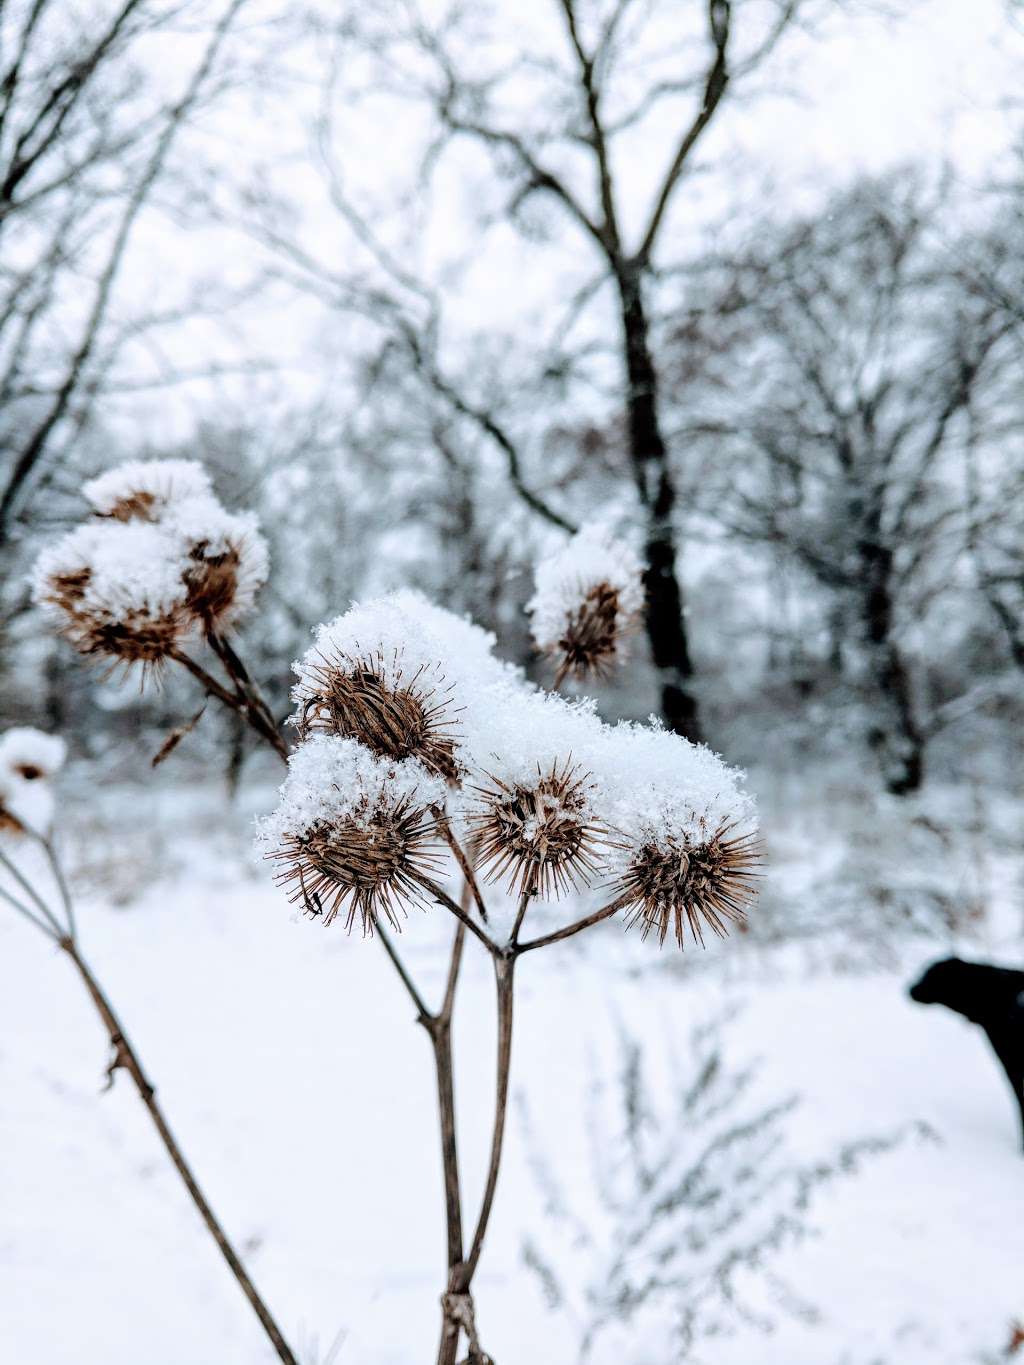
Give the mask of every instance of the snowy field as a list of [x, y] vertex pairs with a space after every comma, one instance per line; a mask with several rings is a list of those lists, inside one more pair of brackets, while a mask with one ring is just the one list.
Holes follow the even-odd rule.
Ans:
[[[729, 1013], [719, 1036], [729, 1067], [761, 1060], [746, 1109], [801, 1097], [782, 1120], [783, 1162], [833, 1162], [845, 1144], [877, 1137], [894, 1140], [815, 1192], [807, 1215], [811, 1234], [767, 1260], [769, 1278], [746, 1276], [739, 1306], [709, 1305], [720, 1335], [698, 1342], [686, 1360], [724, 1365], [952, 1365], [1002, 1357], [1014, 1320], [1024, 1316], [1024, 1172], [1010, 1094], [982, 1035], [948, 1012], [912, 1005], [904, 990], [919, 968], [953, 944], [923, 937], [892, 941], [886, 966], [849, 962], [819, 941], [765, 943], [752, 934], [679, 957], [612, 927], [522, 961], [508, 1154], [476, 1293], [484, 1343], [500, 1365], [577, 1361], [582, 1328], [571, 1310], [552, 1307], [523, 1250], [566, 1245], [562, 1205], [577, 1209], [593, 1246], [577, 1228], [559, 1272], [577, 1296], [589, 1270], [608, 1259], [593, 1176], [595, 1156], [614, 1149], [622, 1033], [643, 1041], [663, 1111], [663, 1150], [701, 1145], [671, 1111], [674, 1085], [691, 1082], [700, 1062], [689, 1050], [693, 1027]], [[380, 947], [295, 918], [246, 849], [247, 808], [207, 842], [201, 832], [225, 810], [219, 790], [182, 791], [161, 774], [147, 788], [106, 789], [67, 833], [77, 880], [83, 949], [125, 1019], [181, 1143], [287, 1333], [309, 1365], [405, 1365], [434, 1358], [443, 1262], [440, 1172], [429, 1049]], [[67, 961], [12, 915], [0, 917], [0, 1170], [1, 1360], [29, 1365], [252, 1365], [271, 1360], [256, 1322], [185, 1197], [126, 1078], [104, 1094], [105, 1037]], [[490, 1118], [493, 1035], [490, 969], [482, 954], [468, 953], [456, 1022], [462, 1155], [471, 1189], [480, 1189]], [[811, 800], [795, 815], [766, 811], [774, 858], [765, 904], [813, 916], [815, 878], [838, 857], [828, 840], [800, 837], [839, 821]], [[1018, 864], [989, 863], [988, 915], [960, 945], [966, 954], [1014, 961], [1021, 912]], [[598, 1334], [590, 1358], [597, 1365], [665, 1365], [682, 1358], [673, 1342], [674, 1308]], [[412, 917], [401, 943], [423, 989], [438, 994], [449, 924], [439, 910]], [[558, 1184], [549, 1187], [529, 1155], [540, 1148]], [[146, 844], [154, 814], [163, 843]], [[595, 1107], [595, 1081], [612, 1103]]]

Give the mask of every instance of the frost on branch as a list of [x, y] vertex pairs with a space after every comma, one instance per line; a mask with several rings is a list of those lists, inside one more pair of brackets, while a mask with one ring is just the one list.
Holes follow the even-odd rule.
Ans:
[[607, 529], [595, 525], [581, 530], [560, 550], [540, 562], [535, 575], [535, 593], [526, 607], [531, 616], [533, 637], [539, 649], [557, 659], [558, 678], [570, 675], [581, 678], [605, 673], [622, 653], [623, 641], [634, 627], [644, 604], [643, 566], [629, 545], [613, 537]]
[[355, 740], [314, 734], [292, 754], [277, 809], [260, 823], [257, 845], [282, 865], [276, 880], [289, 890], [289, 899], [328, 924], [344, 909], [350, 930], [358, 914], [364, 934], [370, 933], [382, 913], [395, 928], [399, 927], [398, 914], [408, 902], [424, 899], [420, 877], [431, 873], [437, 859], [435, 823], [428, 808], [444, 798], [445, 782], [415, 761], [383, 760]]
[[63, 740], [30, 727], [13, 727], [0, 735], [0, 833], [17, 834], [26, 829], [45, 836], [52, 825], [54, 805], [51, 780], [63, 765], [66, 755], [66, 746]]
[[84, 490], [96, 515], [43, 552], [32, 575], [33, 598], [52, 618], [58, 630], [83, 654], [107, 657], [117, 664], [159, 667], [196, 626], [208, 631], [234, 624], [250, 610], [267, 574], [267, 549], [253, 515], [228, 513], [212, 494], [206, 472], [193, 461], [130, 462], [95, 479]]

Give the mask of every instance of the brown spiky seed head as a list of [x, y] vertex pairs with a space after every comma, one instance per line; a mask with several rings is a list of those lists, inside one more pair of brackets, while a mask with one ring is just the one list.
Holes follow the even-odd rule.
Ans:
[[179, 608], [158, 614], [130, 611], [116, 617], [100, 609], [91, 609], [80, 605], [72, 611], [65, 608], [59, 630], [78, 652], [88, 657], [104, 657], [109, 660], [111, 670], [141, 664], [145, 673], [159, 671], [179, 643], [188, 626], [187, 620]]
[[156, 495], [149, 491], [136, 490], [128, 492], [110, 505], [109, 509], [104, 513], [95, 513], [121, 522], [140, 521], [156, 521], [155, 510], [157, 503]]
[[230, 613], [235, 604], [238, 592], [241, 555], [239, 547], [229, 542], [222, 552], [210, 556], [206, 542], [199, 542], [190, 547], [189, 562], [184, 574], [184, 581], [187, 591], [186, 607], [204, 623], [214, 623]]
[[624, 639], [636, 626], [637, 616], [621, 612], [619, 591], [606, 582], [590, 589], [577, 609], [569, 615], [564, 632], [551, 652], [558, 661], [558, 674], [583, 679], [591, 676], [606, 677], [620, 652]]
[[294, 692], [299, 708], [295, 722], [302, 740], [316, 732], [357, 739], [378, 756], [398, 760], [415, 758], [430, 772], [453, 782], [457, 776], [455, 718], [451, 688], [445, 685], [435, 686], [423, 667], [406, 676], [398, 662], [389, 668], [380, 653], [355, 657], [336, 652], [305, 663], [302, 677]]
[[556, 762], [546, 773], [538, 767], [536, 780], [530, 783], [510, 783], [488, 774], [488, 782], [470, 788], [475, 805], [468, 814], [471, 857], [491, 882], [507, 876], [509, 894], [525, 894], [529, 889], [545, 898], [557, 897], [589, 884], [598, 869], [594, 853], [605, 832], [590, 814], [591, 779], [568, 760], [560, 767]]
[[674, 839], [645, 844], [636, 852], [628, 868], [615, 888], [615, 898], [633, 906], [628, 925], [640, 924], [644, 938], [654, 930], [662, 946], [671, 927], [680, 949], [684, 946], [685, 931], [688, 926], [694, 942], [704, 946], [704, 926], [723, 938], [731, 925], [744, 923], [747, 910], [757, 893], [757, 882], [764, 859], [757, 835], [734, 832], [733, 826], [725, 826], [707, 837], [692, 842]]
[[349, 933], [358, 915], [364, 936], [370, 935], [382, 914], [394, 929], [401, 930], [399, 914], [408, 902], [422, 902], [427, 898], [418, 877], [435, 873], [440, 856], [436, 848], [436, 825], [427, 811], [406, 801], [390, 806], [383, 804], [359, 817], [316, 824], [303, 834], [285, 836], [280, 847], [266, 856], [284, 864], [274, 879], [287, 890], [290, 902], [299, 903], [310, 917], [320, 917], [327, 925], [343, 912]]

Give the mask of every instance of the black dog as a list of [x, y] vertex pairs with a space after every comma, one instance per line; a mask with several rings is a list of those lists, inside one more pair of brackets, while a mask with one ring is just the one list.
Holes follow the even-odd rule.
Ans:
[[923, 1004], [942, 1004], [983, 1028], [1008, 1077], [1021, 1113], [1022, 1133], [1024, 1133], [1024, 972], [950, 958], [931, 965], [909, 992], [911, 999]]

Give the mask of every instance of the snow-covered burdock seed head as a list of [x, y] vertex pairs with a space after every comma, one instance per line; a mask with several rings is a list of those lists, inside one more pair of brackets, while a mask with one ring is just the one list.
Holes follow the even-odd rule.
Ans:
[[66, 755], [66, 746], [63, 740], [30, 727], [13, 727], [0, 735], [0, 832], [8, 834], [22, 834], [27, 830], [46, 836], [52, 823], [54, 805], [51, 780], [63, 765]]
[[260, 824], [258, 842], [266, 856], [283, 864], [275, 879], [308, 914], [329, 923], [343, 911], [350, 931], [358, 914], [364, 934], [370, 934], [381, 914], [397, 929], [405, 905], [425, 899], [422, 879], [431, 875], [439, 858], [436, 828], [429, 806], [443, 800], [446, 784], [418, 763], [382, 760], [354, 740], [316, 734], [292, 753], [278, 808]]
[[456, 812], [469, 836], [471, 858], [493, 880], [508, 876], [508, 890], [520, 893], [530, 890], [548, 899], [588, 883], [596, 871], [603, 826], [594, 809], [595, 788], [585, 760], [579, 757], [595, 744], [602, 729], [590, 703], [571, 703], [557, 695], [506, 682], [477, 694], [465, 715], [465, 758], [470, 774]]
[[299, 680], [291, 693], [298, 708], [292, 720], [302, 737], [322, 733], [356, 739], [381, 758], [416, 760], [432, 773], [453, 781], [457, 774], [456, 747], [458, 739], [454, 685], [446, 680], [440, 660], [441, 646], [422, 625], [416, 613], [387, 597], [363, 606], [358, 606], [319, 629], [314, 646], [293, 666]]
[[97, 515], [123, 522], [138, 520], [156, 523], [162, 521], [168, 512], [190, 500], [211, 497], [210, 478], [199, 462], [183, 460], [128, 461], [86, 483], [83, 488], [83, 494]]
[[755, 834], [735, 832], [728, 826], [712, 831], [706, 830], [697, 836], [664, 836], [631, 851], [631, 858], [616, 887], [616, 898], [626, 898], [632, 905], [630, 924], [640, 924], [644, 938], [653, 930], [663, 945], [671, 927], [678, 945], [683, 948], [687, 925], [695, 942], [704, 943], [704, 925], [723, 938], [731, 925], [744, 922], [748, 905], [756, 894], [755, 879], [761, 863], [760, 845]]
[[639, 924], [645, 936], [653, 930], [663, 944], [671, 928], [681, 948], [688, 928], [695, 942], [704, 943], [704, 927], [723, 937], [731, 925], [742, 922], [756, 891], [758, 871], [762, 860], [753, 799], [742, 789], [743, 774], [725, 763], [705, 746], [695, 745], [655, 724], [646, 726], [625, 723], [605, 729], [589, 757], [600, 777], [598, 812], [614, 831], [606, 861], [611, 880], [610, 897], [632, 912], [628, 924]]
[[234, 625], [251, 610], [268, 574], [269, 558], [265, 540], [258, 528], [258, 519], [252, 514], [233, 514], [226, 511], [212, 497], [188, 501], [171, 516], [170, 523], [182, 539], [185, 549], [183, 580], [187, 590], [186, 607], [206, 630]]
[[34, 601], [48, 612], [58, 629], [80, 653], [88, 656], [107, 655], [113, 666], [139, 663], [147, 670], [159, 667], [176, 647], [188, 627], [185, 586], [181, 576], [181, 560], [168, 543], [167, 532], [149, 523], [92, 522], [81, 526], [44, 551], [37, 562], [32, 581]]
[[599, 868], [594, 855], [603, 830], [592, 818], [589, 796], [592, 784], [587, 774], [567, 759], [560, 768], [556, 762], [546, 772], [538, 768], [532, 781], [506, 782], [495, 776], [470, 788], [474, 803], [465, 816], [471, 835], [470, 851], [474, 861], [492, 882], [508, 875], [508, 891], [519, 895], [533, 892], [547, 899], [588, 885]]
[[606, 673], [622, 651], [623, 642], [638, 622], [644, 600], [641, 563], [630, 546], [600, 526], [585, 527], [557, 552], [541, 561], [535, 573], [535, 592], [527, 606], [537, 647], [557, 660], [557, 679], [572, 675], [580, 678]]

